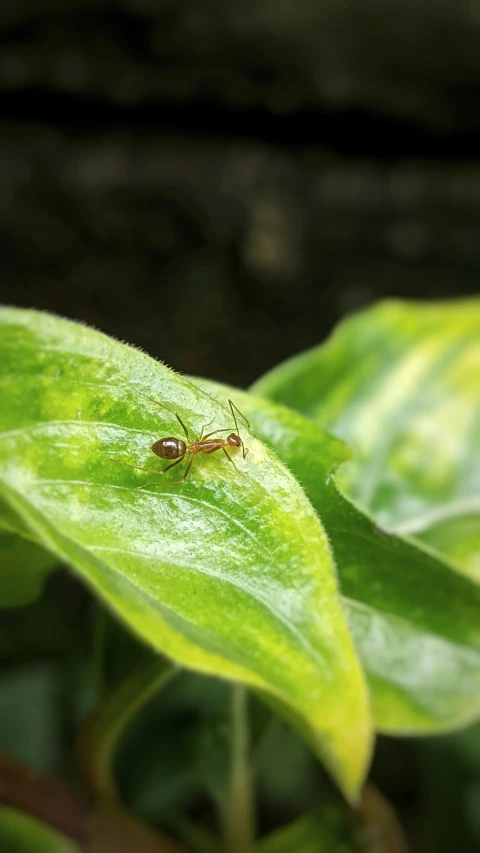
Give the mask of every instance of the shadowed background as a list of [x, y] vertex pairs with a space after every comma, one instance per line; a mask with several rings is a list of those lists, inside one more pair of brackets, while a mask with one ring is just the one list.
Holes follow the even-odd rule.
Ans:
[[[0, 228], [1, 302], [56, 311], [141, 346], [179, 370], [245, 386], [282, 359], [321, 340], [342, 316], [386, 296], [437, 299], [477, 293], [480, 262], [480, 2], [473, 0], [257, 0], [40, 0], [2, 0], [0, 7]], [[374, 777], [402, 814], [418, 853], [473, 849], [480, 836], [479, 731], [425, 743], [382, 741], [374, 767]]]
[[0, 125], [0, 257], [3, 301], [57, 311], [138, 344], [178, 369], [245, 385], [281, 359], [320, 340], [343, 314], [385, 296], [436, 298], [466, 294], [478, 289], [480, 200], [480, 4], [472, 0], [389, 0], [348, 0], [340, 5], [332, 0], [251, 0], [240, 5], [232, 0], [122, 0], [113, 4], [104, 0], [3, 0], [0, 8], [2, 121]]

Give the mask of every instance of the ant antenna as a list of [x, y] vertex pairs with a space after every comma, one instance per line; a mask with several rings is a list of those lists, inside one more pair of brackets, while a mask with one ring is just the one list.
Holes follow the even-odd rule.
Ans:
[[[248, 421], [244, 415], [240, 411], [236, 406], [230, 398], [228, 401], [231, 412], [235, 425], [238, 437], [240, 437], [240, 431], [238, 425], [237, 418], [235, 412], [242, 418], [246, 425], [247, 429], [250, 429], [250, 425]], [[245, 459], [249, 451], [245, 447], [243, 440], [242, 441], [243, 458]]]
[[137, 394], [142, 396], [167, 411], [171, 414], [174, 415], [182, 428], [185, 435], [188, 441], [191, 441], [189, 435], [187, 428], [177, 412], [176, 412], [168, 406], [152, 397], [139, 390], [130, 384], [130, 386]]

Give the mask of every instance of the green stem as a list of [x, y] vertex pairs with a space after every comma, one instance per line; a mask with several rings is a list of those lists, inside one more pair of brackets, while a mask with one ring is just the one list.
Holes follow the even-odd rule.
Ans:
[[248, 695], [247, 689], [242, 685], [233, 685], [232, 690], [231, 721], [231, 766], [229, 800], [227, 808], [225, 827], [225, 840], [228, 853], [250, 853], [254, 842], [254, 813], [251, 763], [249, 758]]
[[79, 734], [77, 747], [80, 762], [85, 776], [92, 790], [100, 797], [115, 802], [118, 798], [112, 770], [114, 752], [125, 729], [135, 715], [148, 700], [167, 684], [179, 670], [174, 664], [159, 658], [152, 661], [149, 655], [149, 659], [138, 664], [112, 693], [99, 703], [86, 720]]

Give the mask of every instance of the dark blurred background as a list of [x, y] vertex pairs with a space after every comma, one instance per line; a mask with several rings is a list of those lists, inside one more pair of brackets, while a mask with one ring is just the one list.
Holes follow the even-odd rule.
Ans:
[[321, 340], [344, 314], [388, 295], [434, 299], [471, 293], [478, 288], [480, 196], [480, 1], [464, 0], [200, 0], [0, 0], [0, 98], [0, 226], [1, 300], [46, 309], [85, 321], [145, 349], [180, 370], [245, 385], [284, 357]]
[[[0, 0], [0, 298], [3, 302], [51, 310], [88, 323], [144, 348], [177, 369], [243, 385], [295, 352], [320, 341], [345, 314], [387, 296], [439, 299], [478, 292], [480, 256], [480, 0], [173, 0]], [[416, 853], [473, 852], [480, 837], [480, 728], [449, 738], [406, 742], [381, 739], [374, 765], [374, 778], [402, 815]]]

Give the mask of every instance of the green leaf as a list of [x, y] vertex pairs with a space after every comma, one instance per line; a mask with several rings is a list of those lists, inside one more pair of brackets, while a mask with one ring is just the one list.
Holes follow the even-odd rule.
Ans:
[[[269, 401], [235, 390], [235, 398], [258, 436], [273, 448], [302, 484], [326, 529], [337, 564], [344, 604], [357, 648], [368, 676], [377, 728], [387, 733], [417, 733], [449, 730], [474, 719], [480, 712], [480, 587], [419, 546], [400, 537], [387, 534], [340, 493], [335, 482], [335, 469], [349, 453], [342, 443], [299, 414]], [[203, 380], [198, 381], [221, 399], [233, 395], [232, 389]]]
[[62, 730], [61, 683], [59, 668], [51, 664], [39, 663], [33, 665], [11, 668], [0, 671], [0, 753], [9, 753], [37, 770], [57, 771], [60, 762]]
[[417, 536], [425, 545], [447, 558], [451, 564], [457, 567], [474, 580], [480, 583], [480, 523], [479, 514], [465, 514], [449, 518], [434, 524]]
[[114, 800], [117, 794], [112, 772], [114, 755], [119, 742], [125, 730], [138, 712], [176, 673], [176, 667], [160, 658], [147, 654], [114, 691], [97, 704], [83, 725], [79, 737], [79, 759], [90, 788], [99, 797], [110, 797]]
[[183, 671], [168, 686], [145, 705], [132, 722], [120, 746], [118, 763], [119, 781], [124, 801], [144, 820], [163, 823], [169, 827], [171, 820], [187, 808], [189, 803], [207, 791], [215, 797], [222, 785], [222, 804], [225, 798], [228, 775], [228, 703], [231, 685], [218, 679]]
[[[355, 462], [345, 468], [339, 481], [350, 497], [373, 516], [387, 530], [422, 538], [459, 569], [479, 579], [478, 557], [480, 538], [480, 299], [436, 304], [386, 302], [342, 322], [325, 344], [288, 361], [259, 380], [254, 387], [255, 392], [294, 408], [347, 442], [355, 450]], [[468, 527], [466, 540], [464, 525]]]
[[6, 853], [57, 853], [80, 853], [80, 847], [42, 822], [22, 812], [6, 807], [0, 807], [0, 849]]
[[239, 473], [220, 455], [196, 459], [189, 479], [181, 486], [168, 484], [176, 481], [175, 470], [164, 479], [123, 466], [119, 460], [150, 468], [163, 468], [148, 449], [158, 437], [182, 434], [175, 415], [137, 393], [145, 392], [180, 414], [194, 437], [211, 421], [211, 428], [232, 428], [230, 412], [195, 386], [139, 352], [83, 326], [35, 312], [4, 308], [0, 313], [0, 363], [3, 402], [0, 418], [0, 484], [4, 499], [38, 540], [59, 558], [70, 563], [91, 589], [148, 643], [189, 668], [246, 683], [277, 699], [309, 733], [316, 749], [349, 797], [355, 797], [365, 773], [371, 746], [371, 727], [364, 679], [342, 612], [327, 536], [299, 485], [273, 454], [255, 438], [242, 431], [250, 455], [235, 454]]
[[351, 837], [351, 827], [340, 807], [331, 807], [306, 814], [286, 826], [276, 830], [256, 844], [253, 853], [319, 853], [360, 853], [360, 847], [354, 843]]
[[294, 821], [274, 831], [255, 845], [254, 849], [255, 853], [326, 853], [407, 853], [407, 846], [402, 828], [393, 809], [381, 793], [372, 784], [367, 783], [363, 791], [361, 801], [355, 811], [348, 808], [346, 804], [336, 802], [332, 796], [327, 795], [322, 798], [322, 807], [313, 809]]
[[52, 555], [32, 542], [21, 538], [16, 533], [12, 533], [0, 528], [0, 607], [8, 608], [27, 605], [38, 597], [42, 589], [45, 579], [58, 562]]
[[27, 605], [34, 601], [40, 594], [47, 577], [58, 563], [57, 559], [50, 553], [40, 546], [37, 539], [22, 522], [5, 500], [0, 497], [0, 608], [18, 607]]
[[321, 769], [314, 755], [305, 743], [292, 728], [287, 726], [279, 717], [270, 717], [262, 738], [256, 746], [255, 755], [255, 787], [260, 813], [282, 815], [282, 820], [313, 809], [332, 795], [332, 787], [330, 781]]

